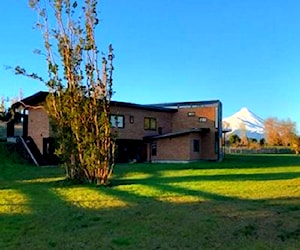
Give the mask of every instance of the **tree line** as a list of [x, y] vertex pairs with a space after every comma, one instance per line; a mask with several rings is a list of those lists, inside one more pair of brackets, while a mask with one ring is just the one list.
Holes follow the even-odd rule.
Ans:
[[282, 119], [282, 120], [272, 117], [265, 120], [264, 124], [265, 132], [265, 137], [258, 140], [254, 138], [247, 138], [245, 131], [243, 129], [239, 137], [237, 134], [231, 134], [228, 138], [228, 143], [232, 146], [244, 146], [252, 147], [275, 146], [292, 147], [298, 154], [300, 151], [300, 138], [298, 134], [297, 135], [296, 123], [289, 119]]
[[6, 122], [12, 117], [12, 113], [10, 109], [11, 106], [15, 103], [23, 99], [23, 91], [21, 87], [17, 96], [9, 97], [5, 97], [3, 94], [0, 101], [0, 121], [6, 121]]

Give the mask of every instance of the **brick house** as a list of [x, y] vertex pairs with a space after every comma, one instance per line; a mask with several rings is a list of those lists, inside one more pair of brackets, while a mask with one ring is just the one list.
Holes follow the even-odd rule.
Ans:
[[[222, 132], [222, 103], [218, 100], [214, 101], [181, 102], [144, 105], [131, 103], [111, 101], [111, 124], [113, 129], [117, 134], [117, 161], [122, 162], [136, 161], [141, 162], [187, 162], [201, 160], [222, 160], [221, 144]], [[24, 99], [12, 107], [16, 109], [26, 105], [19, 116], [23, 118], [23, 136], [27, 138], [31, 138], [42, 155], [47, 158], [51, 158], [54, 152], [53, 143], [54, 138], [51, 132], [48, 115], [42, 107], [48, 92], [39, 92]], [[8, 131], [13, 131], [13, 129], [8, 129]]]

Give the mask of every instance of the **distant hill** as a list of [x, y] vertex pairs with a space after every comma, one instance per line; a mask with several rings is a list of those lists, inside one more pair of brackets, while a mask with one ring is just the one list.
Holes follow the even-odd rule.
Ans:
[[246, 136], [249, 138], [254, 138], [258, 140], [264, 138], [264, 120], [246, 108], [245, 107], [231, 116], [223, 119], [223, 128], [228, 128], [232, 130], [228, 135], [231, 134], [235, 134], [241, 137], [241, 135], [245, 130], [246, 132]]

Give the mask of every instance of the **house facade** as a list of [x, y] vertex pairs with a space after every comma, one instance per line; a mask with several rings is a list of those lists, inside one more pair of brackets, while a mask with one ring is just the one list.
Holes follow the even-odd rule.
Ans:
[[[111, 101], [111, 124], [113, 131], [116, 135], [117, 153], [116, 157], [118, 162], [188, 162], [202, 160], [213, 160], [217, 161], [222, 159], [221, 145], [222, 131], [222, 103], [216, 99], [216, 101], [182, 102], [145, 105], [131, 103]], [[54, 153], [53, 143], [54, 139], [52, 134], [48, 116], [42, 107], [48, 94], [47, 92], [39, 92], [24, 99], [13, 107], [18, 108], [21, 104], [24, 108], [21, 115], [23, 118], [23, 137], [31, 137], [41, 154], [48, 158]]]

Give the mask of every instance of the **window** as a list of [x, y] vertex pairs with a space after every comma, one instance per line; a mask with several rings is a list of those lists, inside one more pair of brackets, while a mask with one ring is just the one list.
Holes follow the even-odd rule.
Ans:
[[199, 122], [202, 123], [206, 123], [207, 122], [207, 118], [205, 117], [199, 117]]
[[134, 122], [134, 116], [130, 115], [129, 120], [129, 121], [132, 125]]
[[193, 139], [193, 152], [200, 152], [200, 141], [195, 139], [194, 141]]
[[155, 142], [154, 141], [151, 145], [151, 154], [152, 156], [156, 156], [157, 154], [157, 143]]
[[147, 130], [156, 130], [157, 124], [157, 122], [155, 118], [153, 118], [145, 117], [144, 120], [144, 129]]
[[122, 115], [111, 115], [110, 117], [110, 121], [111, 127], [116, 128], [124, 128], [124, 116]]
[[195, 117], [195, 112], [188, 112], [187, 115], [189, 117]]

